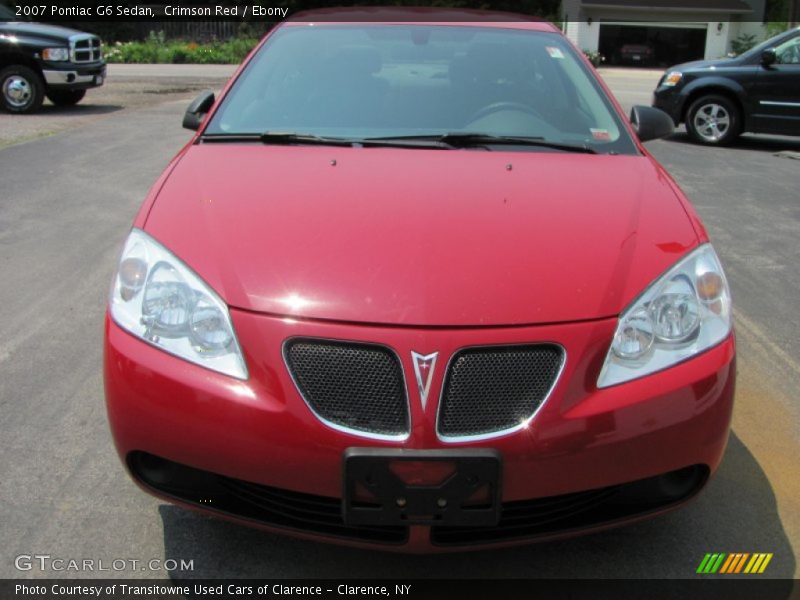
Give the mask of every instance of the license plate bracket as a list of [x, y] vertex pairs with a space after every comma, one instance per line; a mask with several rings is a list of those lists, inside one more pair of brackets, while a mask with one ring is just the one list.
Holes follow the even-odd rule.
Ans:
[[[494, 526], [499, 522], [501, 509], [501, 458], [498, 452], [490, 449], [418, 450], [368, 448], [349, 448], [344, 455], [343, 474], [343, 517], [346, 524], [355, 526], [402, 525]], [[436, 463], [433, 468], [452, 465], [452, 472], [439, 482], [417, 485], [406, 481], [396, 472], [406, 466], [414, 468], [427, 462]]]

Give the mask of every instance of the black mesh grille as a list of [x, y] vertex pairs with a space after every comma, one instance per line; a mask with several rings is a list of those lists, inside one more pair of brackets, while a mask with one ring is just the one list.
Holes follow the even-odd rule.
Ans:
[[339, 537], [378, 542], [399, 543], [404, 542], [408, 534], [404, 526], [367, 526], [351, 527], [343, 522], [341, 501], [337, 499], [305, 494], [256, 484], [234, 479], [219, 477], [220, 482], [230, 495], [232, 503], [240, 514], [251, 515], [264, 523]]
[[519, 537], [532, 537], [539, 534], [568, 528], [568, 524], [582, 513], [592, 510], [615, 496], [618, 491], [617, 486], [542, 499], [504, 503], [502, 507], [502, 516], [497, 526], [480, 528], [452, 527], [434, 527], [431, 532], [433, 542], [439, 544], [484, 543]]
[[512, 428], [532, 416], [543, 401], [557, 378], [563, 359], [563, 351], [559, 346], [547, 345], [463, 349], [452, 360], [446, 377], [438, 421], [438, 430], [441, 435], [453, 437], [487, 434]]
[[128, 463], [135, 476], [149, 486], [163, 493], [208, 510], [215, 511], [271, 526], [323, 535], [370, 542], [400, 544], [407, 540], [407, 528], [401, 525], [393, 526], [348, 526], [343, 521], [341, 499], [307, 494], [248, 482], [193, 468], [142, 452], [133, 452], [128, 455]]
[[315, 413], [325, 420], [350, 429], [382, 435], [401, 435], [409, 432], [408, 404], [402, 369], [396, 355], [386, 348], [381, 346], [340, 342], [309, 340], [293, 340], [288, 343], [285, 350], [287, 364], [303, 396]]
[[577, 531], [653, 512], [686, 500], [700, 490], [708, 479], [709, 469], [702, 465], [695, 465], [657, 476], [619, 485], [543, 498], [503, 503], [500, 521], [496, 526], [484, 527], [433, 526], [431, 530], [431, 541], [438, 545], [470, 545], [487, 544], [525, 538], [532, 540], [571, 531]]

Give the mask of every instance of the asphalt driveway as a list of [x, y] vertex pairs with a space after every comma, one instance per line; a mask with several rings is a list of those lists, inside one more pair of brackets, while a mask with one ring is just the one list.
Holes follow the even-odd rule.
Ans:
[[[20, 554], [46, 554], [61, 558], [194, 560], [194, 570], [177, 575], [195, 577], [478, 577], [691, 577], [705, 552], [773, 552], [767, 576], [798, 577], [797, 552], [800, 545], [800, 361], [800, 321], [796, 314], [800, 292], [800, 162], [775, 155], [782, 150], [800, 151], [800, 140], [746, 137], [732, 149], [707, 149], [690, 144], [684, 134], [648, 145], [696, 204], [726, 268], [733, 289], [739, 354], [739, 378], [732, 437], [721, 470], [699, 499], [681, 511], [622, 529], [567, 541], [501, 551], [439, 556], [401, 556], [341, 548], [275, 536], [186, 512], [145, 495], [126, 477], [115, 454], [106, 423], [100, 366], [103, 312], [115, 258], [141, 200], [169, 159], [190, 138], [179, 122], [189, 94], [180, 93], [91, 119], [51, 136], [0, 148], [0, 304], [3, 316], [0, 320], [0, 501], [0, 577], [40, 577], [65, 575], [46, 570], [17, 571], [13, 559]], [[653, 73], [605, 73], [626, 106], [648, 98]], [[164, 572], [130, 569], [103, 576], [160, 577]], [[98, 573], [66, 573], [89, 577]]]

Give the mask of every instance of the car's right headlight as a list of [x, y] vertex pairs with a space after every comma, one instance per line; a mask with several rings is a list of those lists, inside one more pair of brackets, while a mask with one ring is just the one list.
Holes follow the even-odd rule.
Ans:
[[661, 85], [668, 87], [672, 87], [676, 85], [680, 82], [683, 77], [682, 73], [678, 71], [673, 71], [666, 74], [662, 80]]
[[621, 315], [597, 383], [598, 388], [604, 388], [651, 374], [682, 362], [710, 348], [724, 340], [731, 332], [731, 304], [729, 288], [719, 260], [711, 245], [704, 244], [685, 257], [648, 287]]
[[248, 373], [233, 327], [227, 306], [205, 282], [167, 249], [141, 230], [133, 228], [125, 244], [113, 282], [110, 297], [110, 314], [118, 325], [139, 338], [167, 352], [199, 365], [239, 379], [247, 379]]

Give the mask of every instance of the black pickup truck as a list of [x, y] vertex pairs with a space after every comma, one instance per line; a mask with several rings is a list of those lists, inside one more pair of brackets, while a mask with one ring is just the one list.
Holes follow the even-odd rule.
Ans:
[[14, 12], [0, 2], [0, 108], [16, 113], [31, 113], [40, 108], [46, 95], [56, 105], [67, 106], [76, 104], [83, 98], [87, 89], [102, 85], [106, 75], [106, 65], [103, 59], [101, 40], [96, 36], [67, 28], [17, 20]]

